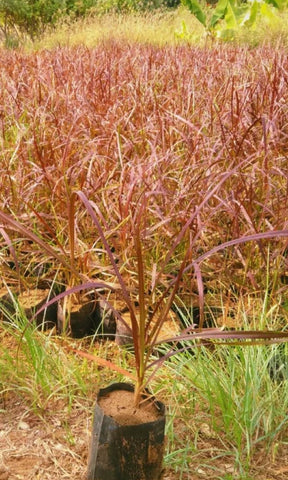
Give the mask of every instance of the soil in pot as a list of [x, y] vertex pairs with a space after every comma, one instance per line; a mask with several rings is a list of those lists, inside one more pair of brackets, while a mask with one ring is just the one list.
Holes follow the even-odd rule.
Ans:
[[134, 407], [134, 395], [133, 386], [121, 383], [112, 385], [104, 389], [100, 390], [95, 409], [93, 428], [88, 467], [87, 480], [159, 480], [161, 477], [164, 448], [165, 408], [161, 402], [157, 402], [153, 397], [149, 396], [144, 397], [139, 408]]
[[122, 390], [113, 390], [107, 394], [99, 397], [98, 404], [105, 414], [113, 418], [119, 425], [136, 425], [156, 421], [161, 415], [161, 411], [155, 407], [154, 401], [149, 400], [149, 397], [143, 400], [138, 409], [133, 405], [134, 395], [132, 391], [120, 389]]

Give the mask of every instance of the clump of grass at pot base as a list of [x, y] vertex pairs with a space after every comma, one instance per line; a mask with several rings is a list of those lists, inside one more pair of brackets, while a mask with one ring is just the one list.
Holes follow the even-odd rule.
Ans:
[[[235, 470], [235, 478], [242, 478], [240, 474], [236, 476], [236, 472], [253, 472], [262, 471], [259, 461], [264, 451], [268, 458], [274, 455], [274, 449], [281, 445], [286, 448], [287, 397], [288, 381], [271, 374], [271, 364], [276, 356], [288, 361], [281, 351], [287, 351], [287, 345], [276, 345], [247, 347], [237, 346], [228, 348], [223, 346], [211, 352], [203, 347], [196, 351], [193, 357], [187, 353], [172, 357], [165, 367], [169, 370], [176, 380], [169, 385], [163, 376], [163, 384], [175, 398], [174, 412], [183, 421], [186, 434], [183, 438], [183, 448], [187, 447], [187, 457], [192, 464], [198, 455], [205, 457], [205, 453], [201, 453], [201, 442], [204, 436], [206, 448], [211, 448], [211, 460], [205, 459], [206, 468], [212, 471], [214, 459], [222, 456]], [[168, 444], [172, 459], [175, 439], [169, 435]], [[188, 436], [191, 440], [188, 446], [184, 441]], [[173, 461], [177, 462], [176, 455]]]
[[[85, 358], [75, 356], [72, 348], [76, 343], [53, 335], [53, 330], [43, 333], [28, 321], [23, 311], [10, 312], [5, 309], [5, 321], [0, 320], [0, 382], [1, 388], [7, 395], [11, 392], [25, 401], [28, 408], [34, 411], [40, 415], [48, 409], [52, 409], [59, 403], [69, 409], [71, 405], [79, 402], [84, 408], [91, 407], [97, 389], [100, 382], [100, 376], [103, 381], [108, 382], [115, 378], [109, 371], [101, 373], [99, 366], [95, 363], [88, 362]], [[115, 345], [101, 344], [91, 345], [91, 339], [78, 342], [79, 348], [85, 349], [89, 348], [92, 353], [95, 348], [102, 358], [112, 355], [111, 350], [116, 348], [114, 355], [119, 357], [119, 351]]]

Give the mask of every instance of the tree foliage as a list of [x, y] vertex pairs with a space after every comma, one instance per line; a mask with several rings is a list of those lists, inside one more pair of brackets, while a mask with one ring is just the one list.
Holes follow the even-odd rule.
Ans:
[[0, 0], [0, 15], [2, 31], [3, 31], [5, 35], [9, 33], [11, 29], [16, 29], [16, 31], [25, 32], [30, 36], [32, 40], [43, 32], [48, 25], [53, 25], [65, 8], [65, 0]]
[[85, 15], [87, 11], [97, 4], [97, 0], [0, 0], [0, 26], [6, 38], [13, 32], [17, 34], [22, 33], [28, 34], [32, 40], [40, 36], [48, 26], [54, 25], [62, 15], [72, 14], [76, 16], [80, 16]]
[[215, 35], [219, 38], [227, 39], [231, 39], [238, 30], [243, 27], [253, 28], [259, 18], [265, 19], [268, 23], [273, 23], [276, 17], [274, 12], [287, 8], [288, 0], [218, 0], [215, 4], [214, 12], [211, 17], [207, 18], [205, 7], [200, 0], [181, 0], [182, 4], [186, 6], [190, 11], [209, 32]]

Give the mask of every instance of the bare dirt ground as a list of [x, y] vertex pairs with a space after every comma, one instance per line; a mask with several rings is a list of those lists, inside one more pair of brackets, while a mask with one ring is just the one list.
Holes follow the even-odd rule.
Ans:
[[9, 402], [3, 405], [0, 411], [0, 480], [34, 480], [39, 479], [43, 480], [70, 479], [80, 479], [85, 478], [85, 472], [90, 433], [86, 411], [72, 410], [69, 415], [69, 421], [65, 420], [63, 414], [49, 414], [42, 418], [30, 411], [18, 400], [9, 399]]
[[[85, 480], [91, 425], [91, 416], [89, 410], [74, 407], [68, 414], [59, 408], [46, 412], [42, 417], [27, 408], [23, 402], [16, 398], [11, 397], [0, 401], [0, 480], [55, 480], [62, 479]], [[219, 459], [212, 462], [211, 469], [200, 466], [211, 458], [219, 446], [217, 441], [209, 437], [209, 432], [205, 433], [203, 429], [201, 442], [205, 453], [199, 461], [199, 466], [191, 463], [191, 473], [181, 474], [166, 469], [163, 475], [163, 480], [193, 480], [222, 478], [231, 480], [238, 477], [227, 459]], [[288, 476], [288, 450], [282, 451], [278, 461], [274, 462], [263, 453], [259, 452], [259, 458], [255, 462], [255, 475], [246, 478], [253, 480], [286, 480]], [[181, 421], [175, 425], [176, 430], [180, 436], [183, 425]], [[215, 474], [215, 468], [224, 472], [221, 476]]]

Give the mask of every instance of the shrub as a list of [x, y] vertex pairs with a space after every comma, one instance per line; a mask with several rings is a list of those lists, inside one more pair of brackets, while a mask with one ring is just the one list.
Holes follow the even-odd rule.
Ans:
[[18, 33], [19, 31], [29, 35], [32, 40], [33, 40], [43, 32], [48, 25], [54, 24], [58, 17], [65, 7], [65, 0], [50, 0], [49, 2], [42, 0], [0, 0], [0, 17], [1, 27], [5, 37], [11, 34], [11, 29]]
[[83, 16], [89, 12], [92, 8], [97, 6], [98, 1], [96, 0], [66, 0], [66, 13], [70, 15], [72, 14], [78, 17]]
[[139, 0], [141, 1], [133, 0], [98, 0], [96, 6], [98, 10], [107, 11], [115, 10], [119, 12], [132, 11], [138, 11], [153, 10], [159, 8], [175, 8], [180, 4], [180, 0]]

